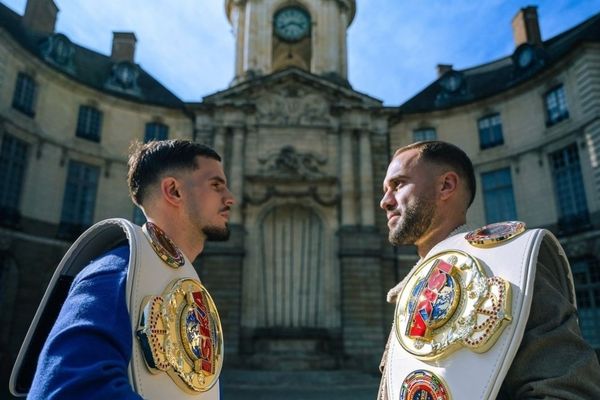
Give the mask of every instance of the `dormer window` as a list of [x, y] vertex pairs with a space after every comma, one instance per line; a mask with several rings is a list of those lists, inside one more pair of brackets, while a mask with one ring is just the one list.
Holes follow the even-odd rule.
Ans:
[[115, 79], [123, 88], [127, 89], [132, 87], [134, 83], [137, 79], [137, 71], [135, 68], [135, 66], [128, 62], [121, 62], [123, 63], [116, 64], [113, 72]]
[[45, 60], [58, 66], [68, 69], [74, 69], [73, 62], [74, 47], [70, 40], [64, 34], [54, 34], [47, 39], [42, 46], [42, 53]]
[[444, 74], [440, 81], [440, 84], [445, 91], [449, 93], [454, 93], [458, 91], [463, 86], [464, 82], [464, 78], [463, 74], [457, 71], [452, 70]]
[[527, 44], [518, 48], [515, 52], [514, 59], [518, 67], [524, 69], [532, 65], [535, 60], [535, 54], [534, 50], [532, 46]]
[[111, 75], [105, 86], [109, 89], [126, 92], [130, 94], [139, 95], [139, 90], [138, 84], [139, 68], [134, 64], [127, 61], [123, 61], [114, 64], [112, 68]]

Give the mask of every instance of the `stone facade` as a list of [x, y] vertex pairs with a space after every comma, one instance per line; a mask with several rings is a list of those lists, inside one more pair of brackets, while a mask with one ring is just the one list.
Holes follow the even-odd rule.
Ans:
[[[600, 119], [600, 49], [597, 36], [588, 36], [586, 28], [600, 25], [597, 15], [558, 40], [544, 41], [544, 63], [528, 71], [514, 67], [528, 42], [525, 36], [513, 56], [462, 72], [443, 65], [439, 79], [400, 107], [384, 107], [379, 100], [353, 90], [347, 80], [346, 30], [355, 15], [354, 0], [226, 0], [226, 11], [236, 36], [236, 72], [231, 86], [196, 103], [184, 103], [134, 63], [135, 35], [119, 31], [114, 38], [127, 41], [125, 55], [110, 57], [75, 46], [65, 36], [43, 31], [54, 24], [55, 15], [49, 15], [38, 31], [0, 4], [0, 146], [15, 138], [25, 144], [26, 154], [17, 215], [0, 228], [0, 309], [0, 374], [4, 383], [50, 275], [71, 242], [60, 234], [69, 162], [73, 160], [99, 168], [92, 223], [110, 217], [134, 218], [134, 210], [125, 185], [127, 149], [132, 140], [143, 140], [148, 122], [168, 127], [168, 137], [190, 139], [213, 146], [222, 156], [230, 187], [239, 202], [231, 213], [232, 239], [225, 243], [210, 243], [194, 265], [219, 307], [225, 335], [226, 368], [305, 369], [355, 368], [375, 372], [391, 324], [393, 307], [385, 303], [385, 294], [417, 260], [413, 248], [393, 248], [388, 244], [385, 215], [379, 209], [382, 182], [393, 150], [415, 140], [415, 130], [434, 128], [438, 138], [462, 146], [475, 162], [479, 190], [468, 217], [475, 227], [489, 222], [482, 173], [509, 168], [517, 218], [535, 227], [544, 226], [559, 234], [572, 260], [597, 260], [600, 234]], [[589, 219], [577, 229], [564, 229], [552, 165], [554, 153], [575, 144]], [[282, 45], [272, 27], [275, 12], [289, 6], [300, 7], [310, 15], [310, 33], [295, 45]], [[98, 141], [76, 135], [81, 105], [97, 109], [103, 117]], [[13, 101], [20, 73], [32, 77], [36, 85], [33, 116], [16, 108]], [[482, 150], [477, 122], [491, 115], [500, 115], [503, 143]], [[557, 123], [548, 125], [544, 97], [559, 85], [564, 91], [569, 115]], [[509, 76], [511, 83], [481, 94], [474, 79], [481, 76]], [[54, 12], [53, 0], [30, 0], [32, 10]], [[572, 44], [562, 52], [552, 47], [556, 42]], [[291, 53], [290, 63], [281, 60], [282, 51]], [[589, 330], [600, 338], [600, 326]], [[593, 281], [581, 289], [594, 291]]]

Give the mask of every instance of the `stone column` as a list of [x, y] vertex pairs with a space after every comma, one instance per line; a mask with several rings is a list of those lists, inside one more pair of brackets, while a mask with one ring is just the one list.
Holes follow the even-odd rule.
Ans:
[[340, 160], [340, 169], [339, 174], [341, 182], [342, 226], [349, 226], [356, 225], [356, 215], [355, 192], [354, 167], [353, 162], [352, 133], [352, 129], [344, 129], [341, 131]]
[[244, 126], [234, 127], [233, 129], [232, 150], [230, 164], [229, 188], [234, 195], [237, 201], [237, 203], [232, 209], [230, 224], [242, 224], [242, 216], [241, 212], [243, 195], [244, 163]]
[[227, 130], [226, 126], [219, 126], [215, 128], [212, 148], [222, 157], [223, 162], [228, 161], [224, 159], [226, 154], [224, 153], [225, 147], [225, 142]]
[[370, 131], [364, 128], [360, 133], [360, 140], [359, 144], [360, 152], [360, 173], [361, 191], [360, 195], [361, 205], [361, 225], [364, 227], [374, 226], [375, 221], [374, 212], [373, 174], [372, 167], [371, 145], [370, 138]]

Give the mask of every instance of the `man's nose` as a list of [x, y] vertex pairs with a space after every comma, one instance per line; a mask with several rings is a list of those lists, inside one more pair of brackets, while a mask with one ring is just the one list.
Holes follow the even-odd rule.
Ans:
[[386, 191], [380, 202], [380, 208], [381, 208], [386, 211], [391, 210], [395, 207], [396, 203], [395, 199], [391, 192], [390, 190]]
[[228, 189], [224, 200], [224, 204], [228, 206], [232, 206], [232, 205], [236, 204], [236, 200], [232, 192]]

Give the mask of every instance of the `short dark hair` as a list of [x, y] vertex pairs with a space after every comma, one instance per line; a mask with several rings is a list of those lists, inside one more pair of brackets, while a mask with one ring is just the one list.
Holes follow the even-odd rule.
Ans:
[[147, 143], [133, 142], [130, 148], [128, 164], [128, 175], [127, 179], [130, 195], [135, 204], [141, 205], [147, 194], [148, 187], [158, 181], [164, 172], [175, 170], [192, 170], [197, 169], [196, 157], [201, 156], [221, 161], [219, 154], [210, 147], [187, 140], [173, 139], [172, 140], [152, 141]]
[[401, 153], [410, 150], [415, 149], [419, 152], [419, 157], [428, 162], [447, 166], [451, 168], [466, 181], [468, 189], [470, 193], [470, 199], [467, 208], [472, 204], [476, 193], [476, 183], [473, 165], [470, 159], [464, 151], [453, 144], [441, 141], [420, 141], [400, 148], [394, 153], [394, 158]]

